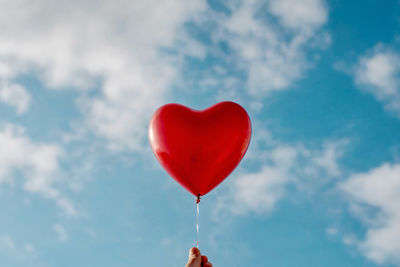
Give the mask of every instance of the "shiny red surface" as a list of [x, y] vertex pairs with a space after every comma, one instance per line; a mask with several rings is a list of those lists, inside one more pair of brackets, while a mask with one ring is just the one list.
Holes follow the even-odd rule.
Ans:
[[152, 149], [159, 162], [174, 179], [195, 196], [205, 195], [223, 181], [235, 168], [243, 157], [248, 147], [251, 136], [251, 123], [246, 111], [238, 104], [231, 102], [221, 102], [207, 109], [200, 111], [194, 110], [178, 104], [168, 104], [161, 107], [154, 113], [149, 126], [149, 137]]

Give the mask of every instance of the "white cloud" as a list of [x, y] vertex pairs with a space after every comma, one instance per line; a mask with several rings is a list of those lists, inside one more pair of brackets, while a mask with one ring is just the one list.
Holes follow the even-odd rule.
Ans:
[[57, 233], [59, 241], [62, 242], [66, 242], [69, 238], [68, 232], [66, 230], [61, 224], [56, 224], [53, 226], [53, 230]]
[[358, 241], [353, 238], [352, 244], [356, 244], [365, 255], [371, 260], [380, 264], [394, 264], [400, 266], [400, 208], [400, 164], [383, 164], [383, 165], [364, 173], [357, 173], [350, 176], [348, 180], [342, 183], [340, 187], [349, 197], [351, 208], [354, 213], [367, 227], [366, 235], [364, 240]]
[[68, 215], [77, 215], [78, 213], [74, 205], [70, 200], [63, 196], [59, 194], [56, 194], [56, 204]]
[[[327, 22], [328, 12], [323, 2], [319, 0], [304, 0], [300, 1], [284, 0], [261, 2], [247, 0], [234, 4], [230, 3], [231, 15], [218, 17], [218, 30], [213, 31], [215, 42], [227, 42], [234, 52], [226, 61], [235, 63], [238, 68], [246, 72], [247, 76], [247, 86], [251, 95], [259, 97], [268, 92], [276, 90], [284, 90], [293, 84], [311, 65], [311, 61], [305, 54], [311, 48], [324, 48], [329, 40], [326, 32], [322, 32], [320, 28]], [[277, 17], [281, 25], [274, 23], [270, 16]], [[264, 9], [265, 4], [270, 9]]]
[[285, 192], [286, 186], [290, 178], [289, 170], [291, 167], [296, 156], [297, 151], [287, 147], [281, 147], [272, 151], [272, 164], [263, 166], [261, 170], [255, 173], [250, 173], [240, 176], [233, 182], [232, 189], [233, 197], [231, 209], [232, 213], [237, 214], [244, 214], [250, 212], [262, 214], [273, 210], [278, 200], [282, 198]]
[[337, 161], [344, 153], [343, 147], [348, 144], [348, 140], [342, 139], [343, 140], [332, 141], [328, 141], [323, 144], [323, 148], [319, 153], [315, 154], [311, 157], [311, 162], [315, 165], [326, 171], [330, 176], [338, 176], [340, 173], [340, 169]]
[[220, 198], [218, 212], [227, 210], [236, 215], [242, 215], [250, 213], [263, 214], [269, 213], [274, 210], [277, 203], [285, 196], [288, 185], [293, 185], [299, 190], [305, 192], [313, 192], [322, 186], [341, 174], [338, 161], [343, 154], [348, 143], [346, 140], [328, 140], [318, 147], [307, 147], [303, 144], [291, 145], [292, 146], [281, 144], [273, 140], [269, 133], [264, 131], [256, 134], [253, 140], [247, 156], [247, 161], [259, 166], [259, 170], [255, 172], [247, 172], [240, 175], [232, 181], [227, 194]]
[[25, 243], [23, 247], [18, 245], [18, 244], [14, 239], [7, 235], [6, 235], [0, 238], [0, 252], [4, 252], [11, 253], [15, 256], [21, 259], [26, 257], [28, 252], [30, 254], [35, 253], [36, 249], [33, 245], [29, 243]]
[[32, 244], [28, 243], [27, 244], [26, 242], [25, 247], [26, 252], [31, 253], [35, 252], [36, 250], [36, 249]]
[[383, 103], [386, 109], [392, 111], [400, 118], [400, 54], [385, 48], [381, 45], [377, 45], [373, 50], [360, 58], [355, 71], [355, 80], [362, 90], [371, 94], [379, 101]]
[[347, 245], [355, 245], [358, 241], [356, 237], [354, 236], [356, 235], [350, 234], [349, 235], [345, 235], [342, 239], [343, 243]]
[[[65, 88], [76, 87], [83, 90], [80, 103], [86, 125], [94, 134], [106, 138], [113, 149], [137, 149], [146, 133], [148, 118], [157, 105], [162, 103], [168, 92], [168, 86], [178, 73], [183, 55], [201, 58], [205, 56], [204, 47], [198, 42], [189, 38], [184, 28], [184, 23], [195, 18], [197, 14], [206, 8], [205, 0], [187, 1], [182, 0], [146, 1], [104, 1], [100, 3], [93, 1], [60, 1], [55, 4], [46, 0], [33, 2], [25, 0], [12, 1], [0, 0], [0, 24], [2, 28], [0, 35], [0, 71], [11, 78], [26, 74], [33, 74], [49, 88]], [[85, 97], [85, 91], [100, 86], [100, 91], [93, 97]]]
[[[0, 34], [0, 73], [10, 85], [20, 75], [34, 75], [50, 88], [81, 88], [81, 95], [78, 102], [83, 115], [81, 128], [86, 128], [96, 135], [106, 139], [108, 147], [115, 150], [123, 149], [140, 150], [145, 139], [148, 120], [155, 108], [165, 102], [169, 95], [172, 82], [179, 80], [183, 60], [187, 56], [203, 59], [207, 53], [214, 53], [222, 40], [232, 48], [232, 53], [216, 55], [223, 61], [247, 74], [249, 92], [259, 100], [259, 95], [272, 90], [281, 90], [287, 88], [309, 68], [311, 62], [306, 56], [307, 50], [316, 48], [315, 44], [320, 35], [326, 37], [320, 29], [327, 20], [327, 9], [322, 0], [284, 1], [264, 2], [265, 18], [257, 15], [260, 9], [260, 4], [247, 0], [233, 6], [229, 1], [231, 15], [223, 15], [210, 9], [205, 0], [187, 1], [182, 0], [144, 1], [103, 1], [99, 4], [92, 1], [60, 1], [55, 5], [47, 0], [34, 1], [22, 0], [14, 1], [0, 0], [0, 25], [4, 25]], [[207, 49], [191, 35], [185, 27], [186, 22], [193, 22], [200, 26], [215, 24], [212, 33], [213, 44]], [[240, 80], [227, 73], [217, 79], [208, 78], [208, 82], [221, 81], [222, 87], [234, 95], [242, 86]], [[270, 16], [276, 16], [281, 22], [281, 26], [268, 22]], [[27, 105], [19, 103], [17, 111], [21, 113], [27, 109]], [[99, 88], [99, 92], [89, 92], [94, 88]], [[300, 28], [293, 25], [305, 25]]]
[[326, 234], [329, 236], [336, 236], [338, 234], [338, 230], [337, 228], [332, 226], [333, 227], [329, 227], [325, 229]]
[[9, 236], [5, 236], [2, 238], [2, 242], [4, 246], [10, 249], [14, 249], [15, 248], [15, 244], [13, 240], [13, 238], [12, 240]]
[[326, 22], [328, 17], [328, 12], [326, 7], [323, 1], [319, 0], [304, 0], [300, 1], [296, 0], [269, 0], [269, 5], [271, 12], [279, 18], [282, 24], [289, 28], [295, 29], [299, 29], [305, 31], [310, 31], [318, 28]]
[[17, 114], [21, 114], [25, 112], [28, 108], [31, 100], [31, 96], [30, 95], [26, 90], [25, 88], [20, 85], [16, 84], [9, 84], [5, 82], [0, 80], [0, 101], [4, 103], [12, 106], [16, 108]]
[[30, 140], [25, 134], [23, 128], [18, 126], [9, 124], [4, 127], [0, 132], [0, 185], [3, 183], [13, 183], [16, 172], [20, 172], [24, 180], [23, 185], [24, 190], [33, 193], [37, 193], [47, 198], [54, 199], [58, 205], [63, 209], [66, 214], [75, 216], [77, 212], [73, 206], [55, 187], [59, 173], [59, 159], [62, 153], [61, 148], [55, 145], [42, 143], [36, 143]]

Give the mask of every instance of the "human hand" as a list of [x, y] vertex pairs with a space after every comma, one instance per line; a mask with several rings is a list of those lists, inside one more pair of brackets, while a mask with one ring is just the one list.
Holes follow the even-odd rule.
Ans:
[[213, 266], [209, 261], [208, 263], [208, 258], [205, 256], [204, 255], [202, 256], [198, 248], [194, 247], [190, 249], [189, 254], [189, 259], [186, 265], [186, 267], [213, 267]]

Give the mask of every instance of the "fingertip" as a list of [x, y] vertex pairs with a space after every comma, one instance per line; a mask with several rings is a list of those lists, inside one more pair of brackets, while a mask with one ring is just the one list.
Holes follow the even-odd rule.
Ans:
[[204, 256], [200, 256], [202, 257], [202, 263], [207, 263], [208, 261], [208, 257], [203, 255]]
[[200, 250], [198, 248], [194, 247], [192, 247], [189, 252], [189, 257], [193, 256], [196, 257], [200, 255]]
[[186, 267], [196, 267], [201, 265], [201, 260], [202, 260], [200, 252], [201, 251], [197, 248], [194, 247], [190, 249], [189, 253], [189, 257], [188, 261], [186, 265]]

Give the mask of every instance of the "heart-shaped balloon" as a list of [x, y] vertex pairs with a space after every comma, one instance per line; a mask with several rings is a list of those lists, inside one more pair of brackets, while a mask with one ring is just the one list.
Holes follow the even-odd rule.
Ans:
[[200, 111], [191, 109], [179, 104], [168, 104], [161, 107], [154, 113], [149, 126], [149, 138], [154, 154], [167, 172], [179, 183], [190, 192], [197, 197], [205, 195], [223, 181], [234, 169], [242, 159], [248, 147], [251, 136], [251, 123], [246, 111], [238, 104], [231, 102], [221, 102], [207, 109]]

